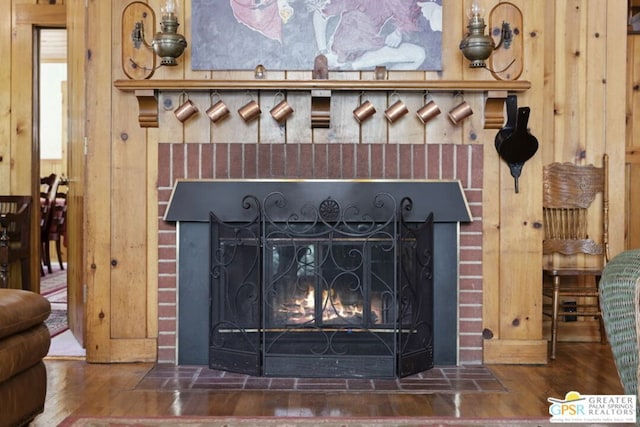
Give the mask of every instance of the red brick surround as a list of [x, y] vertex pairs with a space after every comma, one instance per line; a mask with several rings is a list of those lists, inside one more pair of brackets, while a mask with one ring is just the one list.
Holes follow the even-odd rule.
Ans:
[[160, 143], [159, 148], [159, 174], [158, 181], [159, 227], [158, 245], [159, 261], [159, 317], [158, 362], [176, 363], [177, 298], [176, 228], [174, 223], [167, 223], [162, 220], [175, 180], [183, 178], [194, 179], [311, 178], [350, 179], [460, 179], [474, 219], [473, 223], [461, 224], [460, 242], [459, 319], [459, 360], [461, 364], [477, 364], [482, 362], [482, 201], [483, 145], [429, 144], [245, 144], [241, 143], [223, 144], [178, 144]]

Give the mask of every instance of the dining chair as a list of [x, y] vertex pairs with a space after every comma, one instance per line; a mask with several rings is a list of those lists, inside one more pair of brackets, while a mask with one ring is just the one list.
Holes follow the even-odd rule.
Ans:
[[599, 322], [601, 342], [606, 342], [599, 301], [599, 283], [603, 269], [609, 259], [608, 236], [608, 156], [604, 154], [602, 160], [602, 166], [586, 165], [577, 165], [570, 163], [553, 163], [543, 167], [543, 207], [544, 229], [543, 252], [546, 257], [543, 267], [543, 295], [552, 302], [543, 306], [543, 313], [551, 318], [551, 338], [550, 358], [555, 360], [558, 337], [558, 325], [560, 318], [570, 321], [588, 317], [597, 318]]
[[31, 246], [30, 241], [31, 204], [31, 196], [20, 196], [6, 195], [0, 197], [0, 288], [6, 288], [11, 287], [11, 282], [9, 276], [10, 267], [12, 263], [19, 262], [21, 270], [21, 288], [25, 290], [31, 290], [30, 275], [30, 260]]
[[[41, 240], [40, 244], [41, 248], [41, 261], [42, 265], [47, 267], [48, 273], [52, 273], [52, 270], [50, 260], [50, 255], [48, 251], [49, 247], [49, 232], [53, 218], [53, 208], [59, 183], [60, 177], [53, 173], [45, 177], [41, 177], [40, 182], [40, 205], [41, 209], [40, 228]], [[41, 275], [44, 275], [44, 269], [41, 269]]]
[[61, 270], [64, 270], [64, 266], [62, 252], [62, 242], [66, 242], [66, 227], [68, 179], [61, 177], [57, 188], [56, 194], [51, 207], [51, 218], [48, 231], [48, 237], [45, 244], [45, 253], [47, 254], [48, 268], [50, 268], [50, 244], [54, 241], [58, 263]]

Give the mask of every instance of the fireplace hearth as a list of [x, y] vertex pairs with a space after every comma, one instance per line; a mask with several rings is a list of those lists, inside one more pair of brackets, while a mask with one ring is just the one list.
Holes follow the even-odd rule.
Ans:
[[[435, 364], [455, 364], [457, 355], [457, 276], [459, 223], [472, 219], [458, 181], [281, 181], [186, 181], [177, 183], [164, 219], [179, 222], [180, 244], [179, 257], [180, 285], [179, 363], [202, 362], [202, 348], [206, 346], [207, 364], [212, 368], [260, 376], [289, 377], [356, 377], [381, 378], [405, 376], [431, 368]], [[193, 246], [195, 236], [206, 241], [208, 272], [206, 289], [201, 282], [202, 272], [193, 276], [186, 269], [202, 269], [202, 256], [194, 264], [192, 255], [205, 245], [202, 241]], [[206, 316], [202, 314], [202, 299], [208, 300]], [[208, 331], [205, 343], [202, 337], [205, 317]]]

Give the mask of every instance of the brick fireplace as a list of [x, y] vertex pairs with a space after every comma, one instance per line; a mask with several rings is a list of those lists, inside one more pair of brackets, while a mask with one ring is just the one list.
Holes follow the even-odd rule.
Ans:
[[431, 144], [243, 144], [177, 144], [161, 143], [159, 147], [159, 175], [158, 180], [159, 226], [158, 246], [159, 254], [159, 310], [158, 363], [178, 363], [178, 300], [177, 233], [175, 224], [162, 220], [176, 179], [275, 179], [294, 178], [317, 179], [435, 180], [459, 180], [475, 221], [460, 224], [459, 245], [460, 253], [458, 293], [458, 364], [477, 364], [482, 362], [482, 205], [482, 181], [483, 147], [479, 145]]

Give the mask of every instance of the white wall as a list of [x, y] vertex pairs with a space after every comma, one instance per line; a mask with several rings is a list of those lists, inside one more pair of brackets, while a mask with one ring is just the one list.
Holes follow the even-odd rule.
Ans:
[[63, 116], [62, 107], [62, 82], [67, 80], [67, 67], [66, 63], [42, 63], [40, 71], [40, 159], [62, 159], [62, 120]]

